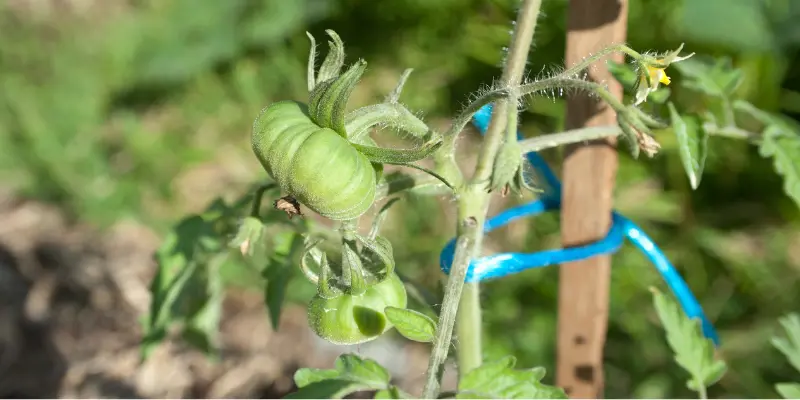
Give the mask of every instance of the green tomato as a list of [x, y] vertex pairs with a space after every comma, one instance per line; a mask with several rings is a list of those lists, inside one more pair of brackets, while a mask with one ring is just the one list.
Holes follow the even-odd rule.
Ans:
[[353, 219], [365, 213], [374, 202], [377, 182], [382, 166], [373, 164], [344, 138], [332, 130], [318, 126], [310, 118], [307, 105], [293, 101], [280, 101], [266, 107], [255, 121], [251, 138], [254, 152], [268, 174], [275, 180], [282, 190], [291, 195], [301, 203], [323, 216], [335, 220]]
[[392, 275], [383, 281], [370, 287], [360, 296], [345, 294], [332, 298], [325, 298], [318, 295], [311, 300], [308, 306], [308, 321], [313, 331], [320, 337], [332, 343], [342, 345], [351, 345], [367, 342], [375, 339], [393, 327], [384, 314], [385, 307], [389, 306], [401, 308], [405, 308], [407, 304], [407, 295], [403, 283], [396, 274]]

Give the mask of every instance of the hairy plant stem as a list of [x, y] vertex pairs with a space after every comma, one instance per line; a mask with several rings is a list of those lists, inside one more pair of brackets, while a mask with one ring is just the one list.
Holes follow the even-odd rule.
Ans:
[[[458, 193], [458, 223], [456, 248], [446, 287], [437, 330], [429, 362], [423, 398], [436, 398], [448, 353], [457, 316], [461, 332], [470, 330], [478, 335], [482, 329], [481, 322], [478, 283], [465, 284], [468, 288], [460, 312], [459, 307], [464, 289], [466, 273], [471, 260], [480, 253], [484, 224], [490, 196], [487, 187], [496, 155], [502, 142], [506, 118], [493, 118], [484, 140], [473, 177]], [[521, 81], [540, 9], [541, 0], [525, 0], [519, 9], [514, 33], [502, 77], [502, 84], [510, 88], [518, 86]], [[459, 371], [461, 376], [480, 365], [482, 358], [480, 336], [469, 336], [457, 343]], [[501, 116], [507, 112], [508, 102], [500, 99], [495, 106], [494, 115]], [[512, 112], [518, 112], [514, 103]]]
[[546, 149], [575, 143], [620, 135], [622, 131], [618, 125], [608, 126], [580, 128], [557, 133], [542, 135], [522, 140], [519, 142], [522, 148], [523, 153], [536, 152]]

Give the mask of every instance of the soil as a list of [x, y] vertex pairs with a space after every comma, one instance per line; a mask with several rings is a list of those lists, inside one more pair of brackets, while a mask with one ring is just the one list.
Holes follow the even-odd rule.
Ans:
[[[0, 397], [12, 398], [279, 398], [294, 390], [292, 376], [299, 367], [331, 368], [338, 354], [352, 352], [374, 359], [388, 368], [397, 383], [409, 393], [420, 393], [427, 361], [427, 347], [388, 336], [357, 347], [334, 346], [317, 338], [308, 328], [304, 308], [291, 305], [285, 309], [279, 332], [271, 330], [260, 293], [230, 292], [225, 302], [224, 320], [222, 324], [223, 356], [215, 363], [177, 341], [166, 342], [144, 363], [139, 362], [140, 318], [149, 304], [148, 286], [155, 269], [152, 255], [160, 239], [155, 233], [136, 223], [122, 222], [104, 231], [70, 221], [55, 207], [0, 192], [0, 360]], [[452, 371], [448, 371], [444, 388], [452, 389]]]

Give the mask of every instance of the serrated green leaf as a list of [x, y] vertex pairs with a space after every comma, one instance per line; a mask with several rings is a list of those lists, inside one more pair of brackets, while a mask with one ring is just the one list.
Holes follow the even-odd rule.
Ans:
[[263, 275], [267, 282], [266, 283], [264, 299], [269, 313], [271, 323], [274, 330], [278, 330], [280, 318], [287, 288], [294, 271], [293, 264], [304, 250], [304, 238], [300, 235], [292, 232], [292, 238], [289, 253], [283, 257], [276, 255], [268, 267], [264, 269]]
[[692, 379], [686, 384], [691, 390], [699, 391], [700, 385], [707, 387], [720, 379], [727, 368], [724, 361], [716, 360], [714, 356], [714, 348], [712, 342], [704, 337], [701, 332], [699, 321], [688, 318], [674, 301], [653, 288], [651, 289], [655, 308], [666, 334], [667, 341], [674, 353], [676, 363], [689, 373]]
[[146, 359], [154, 347], [164, 338], [171, 324], [184, 324], [183, 338], [192, 345], [207, 353], [213, 352], [224, 286], [220, 269], [230, 255], [225, 243], [236, 227], [237, 209], [247, 203], [244, 198], [230, 205], [219, 199], [214, 200], [202, 214], [189, 216], [180, 221], [165, 238], [155, 255], [158, 266], [158, 270], [150, 285], [152, 295], [149, 312], [144, 322], [144, 333], [141, 345], [141, 356]]
[[679, 148], [679, 154], [686, 173], [689, 179], [692, 189], [697, 189], [701, 180], [704, 168], [708, 150], [708, 135], [695, 118], [680, 116], [672, 102], [668, 102], [668, 106], [671, 118], [672, 128], [676, 136]]
[[778, 124], [769, 127], [765, 130], [762, 139], [759, 150], [762, 157], [771, 157], [773, 161], [773, 166], [776, 171], [783, 179], [784, 183], [783, 188], [785, 193], [794, 200], [797, 205], [800, 206], [800, 135]]
[[786, 399], [800, 399], [800, 384], [796, 383], [780, 383], [776, 385], [776, 390], [780, 395]]
[[776, 337], [771, 338], [773, 346], [781, 352], [795, 369], [800, 373], [800, 314], [793, 313], [779, 319], [779, 323], [781, 324], [785, 331], [786, 338]]
[[291, 276], [291, 266], [284, 261], [273, 263], [265, 272], [266, 283], [264, 297], [269, 314], [270, 320], [273, 330], [278, 330], [280, 318], [285, 297], [286, 290]]
[[459, 381], [457, 398], [468, 398], [527, 399], [567, 399], [566, 394], [561, 388], [545, 385], [540, 382], [545, 373], [544, 368], [536, 368], [525, 370], [513, 370], [516, 360], [513, 356], [508, 356], [498, 360], [485, 363], [469, 372]]
[[352, 393], [371, 389], [367, 385], [349, 380], [343, 379], [328, 379], [311, 383], [284, 397], [286, 399], [340, 399]]
[[723, 58], [712, 61], [706, 61], [696, 57], [673, 64], [684, 76], [682, 83], [686, 86], [694, 89], [711, 96], [730, 97], [743, 81], [743, 74], [740, 70], [733, 68], [730, 59]]
[[480, 366], [470, 371], [461, 378], [458, 385], [459, 391], [463, 391], [467, 392], [472, 391], [479, 392], [488, 386], [501, 375], [507, 371], [512, 369], [516, 363], [516, 358], [513, 356], [507, 356], [498, 360], [484, 363]]
[[182, 334], [184, 340], [208, 355], [216, 357], [218, 353], [219, 339], [219, 326], [221, 319], [223, 302], [225, 294], [225, 289], [220, 272], [220, 268], [225, 262], [228, 256], [227, 254], [221, 254], [209, 262], [206, 279], [205, 278], [206, 287], [205, 298], [202, 306], [190, 316]]
[[429, 156], [443, 145], [443, 141], [437, 140], [425, 144], [413, 149], [394, 149], [363, 145], [355, 143], [350, 143], [371, 162], [385, 164], [397, 164], [402, 165], [421, 160]]
[[298, 388], [302, 388], [312, 383], [318, 382], [330, 379], [340, 378], [340, 372], [335, 369], [299, 368], [294, 375], [294, 380], [295, 384]]
[[419, 342], [431, 342], [435, 339], [436, 326], [436, 322], [428, 316], [413, 310], [391, 307], [386, 307], [384, 311], [387, 317], [401, 335], [411, 340]]
[[374, 389], [379, 389], [386, 388], [391, 378], [389, 372], [374, 360], [362, 358], [354, 354], [343, 354], [337, 358], [335, 365], [336, 370], [339, 372], [341, 377], [362, 383]]

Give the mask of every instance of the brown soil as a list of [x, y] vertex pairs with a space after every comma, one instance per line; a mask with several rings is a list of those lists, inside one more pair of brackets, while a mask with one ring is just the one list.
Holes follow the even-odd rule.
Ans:
[[148, 284], [155, 269], [152, 254], [160, 238], [145, 227], [132, 223], [120, 223], [104, 232], [67, 221], [57, 208], [0, 192], [0, 395], [4, 398], [186, 398], [278, 398], [293, 390], [292, 374], [301, 366], [329, 368], [338, 354], [351, 351], [375, 359], [388, 368], [400, 386], [412, 393], [420, 393], [427, 361], [427, 347], [388, 337], [356, 347], [338, 347], [319, 340], [307, 327], [304, 308], [297, 306], [287, 306], [278, 332], [271, 331], [260, 293], [231, 292], [227, 298], [222, 326], [223, 356], [219, 363], [210, 362], [201, 354], [177, 342], [164, 343], [143, 365], [139, 363], [140, 318], [149, 304]]

